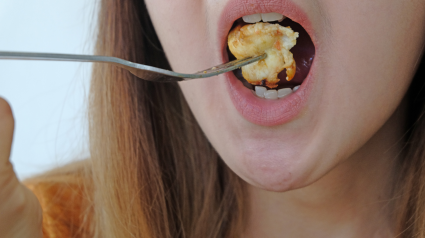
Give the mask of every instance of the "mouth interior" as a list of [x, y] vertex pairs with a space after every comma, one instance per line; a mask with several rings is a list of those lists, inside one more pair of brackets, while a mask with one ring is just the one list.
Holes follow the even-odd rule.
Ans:
[[[278, 77], [280, 80], [276, 89], [287, 88], [292, 88], [296, 86], [301, 85], [304, 80], [307, 76], [310, 70], [315, 54], [315, 48], [313, 43], [310, 37], [303, 27], [299, 24], [295, 22], [288, 18], [286, 18], [281, 22], [269, 22], [272, 23], [277, 23], [283, 26], [290, 26], [292, 30], [299, 33], [299, 37], [295, 46], [290, 50], [293, 54], [294, 59], [296, 63], [296, 72], [294, 78], [290, 81], [286, 81], [286, 69], [279, 73]], [[234, 75], [243, 83], [243, 85], [249, 89], [254, 90], [254, 86], [248, 82], [243, 78], [241, 68], [233, 71]], [[238, 25], [245, 25], [251, 23], [245, 23], [240, 17], [233, 25], [232, 29]], [[227, 46], [228, 57], [229, 55], [229, 60], [234, 60], [236, 59]], [[263, 87], [269, 88], [265, 85], [263, 80]]]

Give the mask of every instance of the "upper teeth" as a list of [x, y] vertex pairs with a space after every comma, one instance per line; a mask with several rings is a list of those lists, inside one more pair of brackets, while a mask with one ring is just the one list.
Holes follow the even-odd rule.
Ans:
[[273, 13], [261, 13], [244, 16], [242, 18], [244, 22], [249, 23], [254, 23], [259, 22], [262, 20], [264, 22], [281, 21], [285, 18], [287, 18], [283, 15], [278, 13], [271, 12]]

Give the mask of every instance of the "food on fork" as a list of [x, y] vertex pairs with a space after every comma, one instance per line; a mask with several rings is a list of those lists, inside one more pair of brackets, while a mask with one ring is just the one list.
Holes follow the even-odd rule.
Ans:
[[274, 24], [259, 22], [255, 24], [241, 25], [236, 26], [228, 35], [228, 45], [231, 52], [237, 59], [240, 59], [252, 56], [257, 56], [266, 53], [267, 58], [242, 67], [242, 75], [251, 85], [262, 85], [262, 81], [265, 80], [265, 85], [271, 88], [276, 88], [279, 81], [278, 74], [285, 69], [287, 74], [286, 80], [289, 81], [294, 77], [296, 70], [296, 64], [290, 49], [295, 46], [299, 34], [295, 32], [289, 27], [284, 27], [278, 24]]

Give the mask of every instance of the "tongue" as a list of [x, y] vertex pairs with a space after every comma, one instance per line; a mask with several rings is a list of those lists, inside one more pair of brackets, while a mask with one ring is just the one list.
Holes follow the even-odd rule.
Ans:
[[286, 70], [282, 71], [277, 77], [282, 80], [277, 84], [281, 87], [292, 87], [301, 84], [308, 74], [315, 55], [315, 50], [314, 45], [310, 37], [301, 25], [298, 24], [287, 18], [279, 24], [286, 26], [290, 26], [294, 31], [299, 33], [299, 37], [297, 40], [297, 44], [290, 50], [293, 54], [296, 64], [296, 73], [294, 77], [290, 82], [286, 81]]
[[[286, 81], [286, 70], [283, 70], [280, 74], [279, 72], [278, 78], [281, 79], [276, 89], [285, 88], [292, 88], [302, 83], [308, 74], [315, 55], [315, 50], [314, 45], [310, 37], [301, 25], [293, 21], [287, 18], [278, 24], [285, 26], [290, 26], [294, 31], [299, 33], [299, 37], [297, 40], [297, 44], [290, 50], [293, 54], [296, 64], [296, 73], [294, 77], [291, 81]], [[246, 81], [242, 76], [241, 70], [240, 69], [233, 71], [237, 78], [241, 80], [246, 87], [253, 89], [253, 86]], [[228, 49], [229, 59], [231, 60], [235, 58]]]

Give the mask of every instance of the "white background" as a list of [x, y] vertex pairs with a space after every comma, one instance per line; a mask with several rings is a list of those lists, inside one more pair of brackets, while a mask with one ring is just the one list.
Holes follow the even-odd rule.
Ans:
[[[91, 64], [84, 63], [0, 60], [0, 96], [4, 98], [11, 104], [16, 121], [14, 143], [12, 149], [11, 159], [19, 178], [24, 178], [67, 163], [73, 160], [89, 157], [86, 124], [86, 106]], [[91, 54], [93, 42], [95, 19], [96, 0], [0, 0], [0, 51], [22, 51], [85, 54]]]

